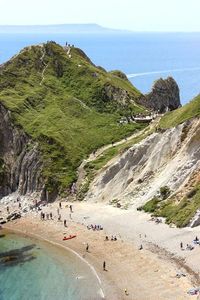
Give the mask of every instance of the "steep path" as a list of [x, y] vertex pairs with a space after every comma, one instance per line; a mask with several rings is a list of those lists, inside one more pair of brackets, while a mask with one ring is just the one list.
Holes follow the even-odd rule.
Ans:
[[43, 65], [44, 65], [44, 69], [42, 70], [41, 77], [42, 78], [40, 82], [40, 86], [41, 86], [45, 78], [44, 74], [47, 68], [48, 68], [48, 63], [47, 65], [44, 61], [44, 59], [46, 52], [43, 45], [42, 46], [43, 50], [42, 48], [42, 55], [40, 59]]
[[[96, 151], [90, 154], [88, 158], [84, 160], [83, 161], [81, 165], [79, 166], [78, 171], [78, 176], [77, 183], [76, 183], [78, 190], [85, 178], [86, 174], [84, 167], [85, 167], [87, 163], [94, 161], [100, 157], [105, 151], [115, 146], [124, 145], [128, 144], [131, 140], [136, 138], [145, 133], [151, 132], [154, 128], [155, 129], [158, 124], [160, 120], [160, 116], [159, 116], [153, 121], [152, 121], [150, 125], [142, 130], [133, 134], [132, 135], [117, 142], [113, 144], [109, 144], [104, 146], [100, 148]], [[117, 157], [113, 158], [116, 159], [116, 158]]]

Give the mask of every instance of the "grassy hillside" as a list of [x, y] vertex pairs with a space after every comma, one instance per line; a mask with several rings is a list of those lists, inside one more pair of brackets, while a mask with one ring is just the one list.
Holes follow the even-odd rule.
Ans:
[[61, 191], [66, 191], [69, 186], [76, 178], [76, 170], [84, 157], [101, 146], [120, 139], [131, 134], [137, 129], [143, 128], [144, 125], [130, 123], [130, 124], [119, 125], [120, 117], [145, 110], [136, 104], [135, 100], [140, 96], [140, 92], [132, 86], [130, 82], [93, 65], [87, 56], [79, 48], [71, 48], [70, 55], [67, 50], [51, 41], [46, 45], [27, 47], [15, 57], [0, 68], [0, 102], [12, 112], [13, 121], [35, 140], [39, 142], [40, 147], [44, 160], [44, 169], [43, 174], [46, 179], [49, 190], [57, 188]]
[[141, 209], [142, 209], [146, 212], [150, 212], [151, 213], [155, 216], [161, 217], [165, 217], [168, 224], [173, 223], [178, 227], [182, 227], [187, 226], [190, 221], [195, 214], [197, 210], [200, 206], [200, 184], [197, 184], [195, 188], [188, 193], [180, 202], [176, 203], [173, 198], [163, 201], [157, 198], [156, 197], [146, 203]]
[[177, 125], [182, 123], [189, 119], [194, 118], [192, 117], [200, 116], [200, 95], [198, 96], [190, 102], [182, 107], [178, 109], [168, 113], [163, 116], [159, 124], [161, 128], [168, 128], [177, 126]]

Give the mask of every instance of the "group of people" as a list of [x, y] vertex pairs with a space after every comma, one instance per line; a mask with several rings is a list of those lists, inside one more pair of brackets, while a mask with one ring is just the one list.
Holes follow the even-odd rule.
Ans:
[[[117, 237], [112, 235], [110, 240], [113, 241], [117, 241]], [[105, 238], [105, 241], [109, 241], [109, 237], [107, 235]]]
[[48, 213], [41, 212], [40, 217], [41, 215], [41, 220], [53, 220], [53, 216], [52, 212]]
[[[193, 250], [194, 248], [195, 247], [189, 244], [186, 244], [186, 248], [183, 247], [183, 243], [181, 240], [180, 245], [181, 250]], [[193, 244], [199, 245], [200, 247], [200, 241], [198, 237], [196, 236], [194, 240], [193, 239]]]
[[90, 224], [92, 225], [87, 225], [87, 229], [90, 230], [91, 228], [94, 232], [95, 231], [103, 230], [103, 227], [100, 225], [96, 225]]

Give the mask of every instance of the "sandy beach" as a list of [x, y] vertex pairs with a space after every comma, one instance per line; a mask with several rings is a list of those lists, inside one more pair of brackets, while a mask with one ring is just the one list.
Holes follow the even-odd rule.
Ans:
[[[141, 300], [164, 299], [198, 299], [197, 296], [193, 296], [186, 294], [189, 289], [200, 285], [198, 276], [199, 268], [197, 263], [200, 252], [200, 247], [196, 245], [193, 251], [183, 250], [180, 249], [180, 241], [182, 241], [185, 250], [186, 243], [190, 244], [192, 240], [199, 233], [199, 228], [192, 229], [188, 228], [183, 229], [171, 228], [164, 224], [157, 224], [149, 220], [149, 215], [131, 210], [126, 211], [102, 204], [97, 204], [74, 202], [72, 203], [73, 213], [70, 213], [69, 202], [62, 202], [62, 207], [59, 211], [62, 220], [58, 222], [58, 209], [60, 203], [56, 202], [43, 207], [42, 211], [46, 214], [52, 212], [53, 216], [53, 220], [41, 220], [41, 212], [34, 211], [26, 214], [20, 219], [5, 224], [4, 228], [13, 230], [51, 242], [58, 246], [65, 247], [76, 252], [79, 257], [89, 264], [94, 274], [98, 279], [101, 286], [101, 291], [102, 299], [107, 299], [111, 300], [124, 299]], [[93, 230], [86, 227], [91, 224], [102, 225], [103, 230]], [[63, 242], [63, 236], [68, 236], [76, 233], [76, 238], [69, 240]], [[117, 241], [111, 241], [111, 235], [117, 236]], [[106, 261], [106, 271], [103, 271], [103, 262]], [[180, 272], [187, 276], [175, 276]], [[66, 220], [67, 227], [64, 227], [63, 220]], [[109, 241], [105, 241], [105, 236], [109, 236]], [[89, 252], [86, 251], [87, 242], [89, 246]], [[143, 249], [139, 250], [141, 244]], [[126, 288], [127, 294], [124, 293]]]

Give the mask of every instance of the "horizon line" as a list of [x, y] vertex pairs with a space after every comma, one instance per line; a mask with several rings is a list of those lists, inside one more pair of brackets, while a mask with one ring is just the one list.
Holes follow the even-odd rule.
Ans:
[[198, 30], [156, 30], [141, 30], [127, 29], [107, 27], [103, 25], [101, 25], [97, 23], [57, 23], [53, 24], [11, 24], [0, 24], [0, 27], [41, 27], [60, 26], [67, 26], [65, 25], [78, 26], [76, 25], [83, 26], [85, 25], [90, 26], [97, 26], [101, 28], [110, 31], [108, 30], [119, 31], [124, 31], [132, 33], [200, 33], [200, 29]]

